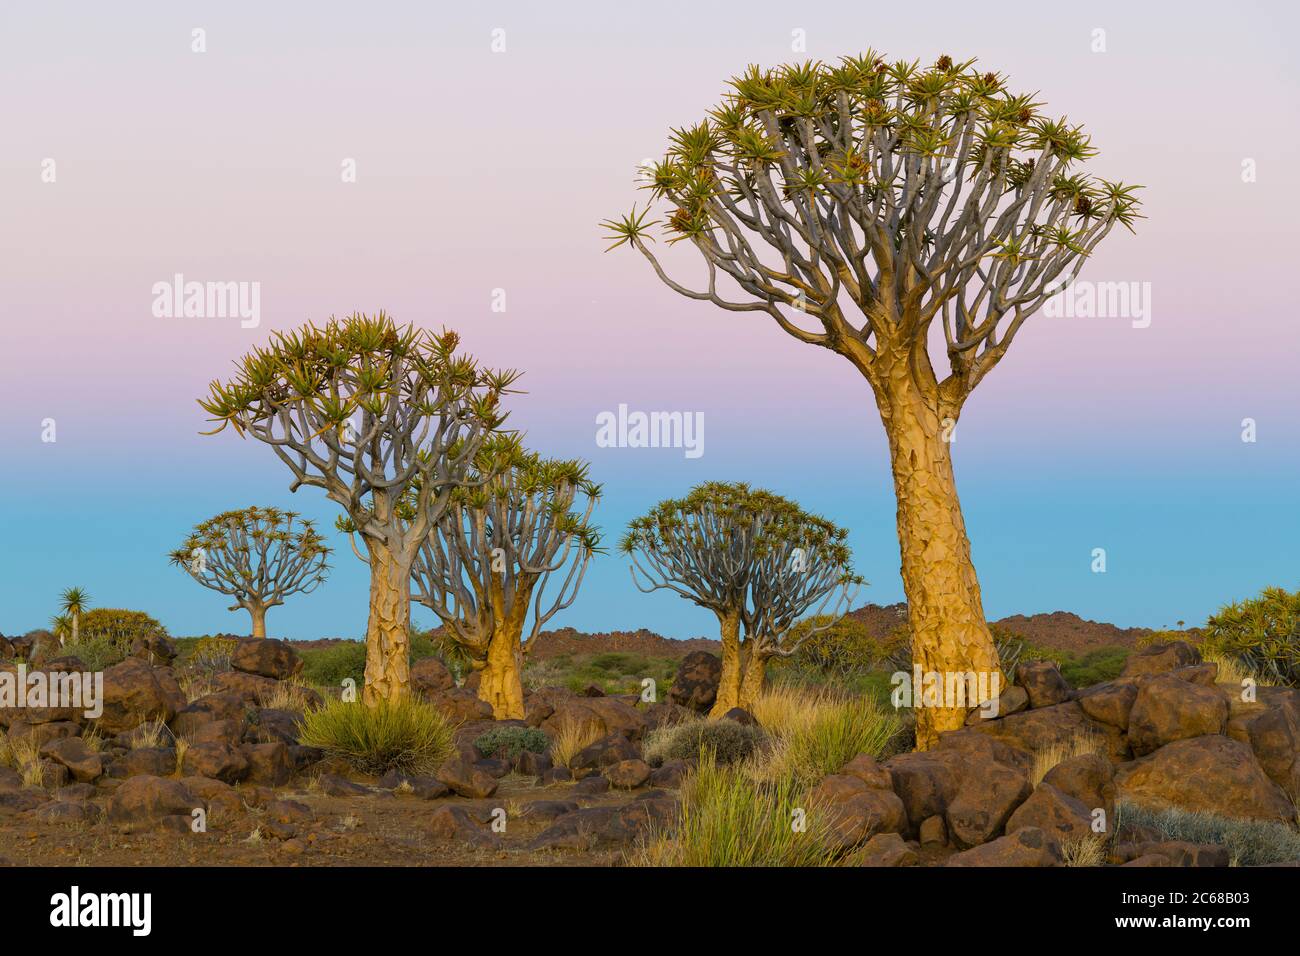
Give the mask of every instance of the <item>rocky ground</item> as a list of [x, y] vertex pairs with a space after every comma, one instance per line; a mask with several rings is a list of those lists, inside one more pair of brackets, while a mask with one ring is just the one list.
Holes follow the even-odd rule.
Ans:
[[[73, 710], [12, 708], [0, 712], [9, 752], [29, 755], [17, 768], [0, 768], [0, 858], [12, 864], [614, 865], [651, 833], [670, 832], [680, 812], [679, 784], [690, 766], [679, 760], [651, 768], [641, 748], [648, 730], [710, 707], [717, 681], [717, 659], [699, 650], [684, 656], [668, 697], [660, 703], [548, 687], [528, 693], [526, 719], [506, 724], [539, 728], [551, 739], [576, 724], [594, 728], [591, 742], [560, 767], [545, 753], [522, 752], [514, 762], [484, 757], [473, 742], [497, 723], [471, 687], [458, 687], [437, 659], [417, 661], [411, 674], [417, 693], [460, 722], [456, 755], [428, 776], [365, 777], [297, 740], [297, 711], [314, 693], [292, 682], [302, 662], [286, 642], [244, 639], [235, 648], [230, 667], [185, 694], [166, 643], [134, 648], [133, 656], [105, 671], [104, 713], [92, 723]], [[1023, 663], [996, 720], [973, 713], [966, 729], [945, 735], [937, 749], [878, 760], [863, 754], [817, 784], [812, 802], [828, 815], [842, 849], [868, 865], [1058, 866], [1102, 828], [1114, 828], [1121, 799], [1294, 826], [1300, 782], [1300, 691], [1261, 687], [1252, 702], [1186, 643], [1174, 642], [1139, 651], [1117, 679], [1076, 691], [1049, 662]], [[1223, 847], [1167, 840], [1156, 831], [1129, 826], [1107, 842], [1100, 862], [1116, 865], [1227, 865]], [[55, 658], [42, 666], [49, 673], [76, 671], [80, 661]], [[1062, 753], [1039, 782], [1043, 756], [1055, 747]]]

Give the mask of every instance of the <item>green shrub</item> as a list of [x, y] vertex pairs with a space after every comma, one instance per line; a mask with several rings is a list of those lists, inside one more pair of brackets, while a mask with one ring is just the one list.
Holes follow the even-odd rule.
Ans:
[[201, 671], [213, 673], [229, 669], [232, 655], [238, 643], [236, 639], [218, 636], [203, 636], [196, 641], [189, 657], [190, 664]]
[[1203, 646], [1241, 664], [1248, 671], [1258, 674], [1271, 681], [1292, 686], [1300, 683], [1300, 592], [1290, 593], [1283, 588], [1265, 588], [1258, 597], [1225, 606], [1208, 619]]
[[80, 616], [78, 643], [107, 641], [115, 644], [127, 653], [135, 640], [169, 635], [163, 625], [144, 612], [122, 609], [96, 608]]
[[372, 706], [356, 702], [331, 701], [321, 708], [307, 712], [300, 721], [300, 739], [303, 744], [320, 748], [330, 754], [342, 758], [362, 773], [379, 774], [392, 770], [410, 773], [430, 773], [454, 752], [454, 725], [438, 709], [405, 696], [397, 701], [382, 701]]
[[895, 652], [905, 635], [905, 631], [897, 631], [883, 639], [872, 636], [863, 622], [853, 618], [844, 617], [837, 619], [824, 615], [802, 620], [794, 626], [785, 642], [788, 647], [802, 640], [794, 654], [788, 659], [816, 670], [838, 675], [851, 675], [871, 670]]
[[1229, 851], [1232, 865], [1253, 866], [1290, 862], [1300, 859], [1300, 834], [1292, 827], [1276, 822], [1229, 819], [1202, 812], [1192, 812], [1178, 809], [1145, 807], [1130, 803], [1122, 803], [1119, 809], [1119, 828], [1127, 826], [1144, 826], [1153, 828], [1171, 840], [1223, 846]]
[[546, 752], [550, 745], [550, 740], [544, 732], [536, 728], [511, 726], [491, 729], [477, 738], [474, 742], [475, 747], [487, 757], [502, 757], [512, 762], [525, 750], [538, 754]]
[[338, 687], [348, 678], [354, 680], [358, 687], [363, 686], [366, 657], [366, 646], [364, 642], [345, 641], [326, 647], [300, 651], [303, 662], [302, 678], [323, 687]]
[[90, 671], [100, 671], [122, 661], [125, 657], [127, 649], [103, 636], [88, 638], [80, 636], [77, 642], [68, 642], [56, 652], [58, 656], [75, 656], [84, 663]]
[[644, 748], [647, 761], [653, 765], [661, 765], [665, 760], [680, 759], [687, 760], [695, 758], [705, 751], [711, 753], [718, 764], [729, 765], [751, 757], [767, 742], [767, 735], [760, 727], [743, 725], [731, 720], [699, 720], [661, 728], [652, 733]]
[[[791, 779], [770, 784], [758, 783], [739, 769], [721, 765], [706, 748], [695, 771], [688, 776], [681, 789], [681, 820], [670, 833], [656, 835], [631, 855], [629, 863], [640, 866], [723, 867], [805, 867], [838, 865], [825, 816], [808, 807], [805, 791]], [[798, 811], [806, 812], [806, 828], [801, 831], [793, 825]]]

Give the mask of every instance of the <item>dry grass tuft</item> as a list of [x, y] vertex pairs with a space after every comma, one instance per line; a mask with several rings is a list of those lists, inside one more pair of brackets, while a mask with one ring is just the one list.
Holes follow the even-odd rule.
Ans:
[[1031, 782], [1036, 787], [1050, 770], [1066, 760], [1086, 754], [1103, 753], [1106, 748], [1105, 740], [1098, 734], [1080, 731], [1067, 741], [1055, 743], [1041, 749], [1034, 754], [1034, 763], [1031, 772]]
[[567, 715], [562, 715], [557, 724], [551, 747], [551, 755], [554, 765], [571, 769], [571, 762], [578, 753], [604, 736], [602, 726], [594, 721], [571, 718]]

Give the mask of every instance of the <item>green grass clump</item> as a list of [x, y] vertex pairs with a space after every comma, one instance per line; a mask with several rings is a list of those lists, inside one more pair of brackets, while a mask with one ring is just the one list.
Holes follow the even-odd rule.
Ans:
[[644, 748], [647, 763], [658, 766], [667, 760], [680, 759], [687, 760], [697, 758], [704, 750], [713, 755], [713, 759], [720, 765], [734, 764], [754, 756], [767, 742], [768, 736], [760, 727], [743, 725], [731, 720], [698, 720], [660, 728], [648, 735]]
[[320, 708], [306, 713], [300, 723], [300, 739], [303, 744], [320, 748], [330, 754], [342, 758], [360, 772], [378, 775], [393, 770], [409, 773], [430, 773], [453, 753], [455, 725], [435, 708], [405, 696], [396, 701], [382, 701], [372, 706], [354, 702], [332, 701]]
[[1124, 802], [1119, 809], [1119, 829], [1128, 826], [1144, 826], [1153, 828], [1169, 839], [1225, 847], [1230, 855], [1230, 865], [1255, 866], [1300, 860], [1300, 833], [1293, 827], [1277, 822], [1231, 819], [1203, 812], [1195, 812], [1169, 808], [1146, 807]]
[[[629, 863], [640, 866], [722, 867], [800, 867], [833, 866], [839, 863], [823, 817], [809, 809], [804, 789], [789, 779], [770, 784], [757, 782], [741, 768], [720, 765], [708, 749], [702, 754], [698, 767], [682, 784], [680, 820], [671, 832], [657, 833], [630, 856]], [[795, 824], [800, 818], [806, 823], [802, 829]]]
[[474, 746], [486, 756], [506, 758], [513, 762], [525, 750], [538, 754], [546, 752], [550, 745], [550, 740], [544, 732], [536, 728], [511, 726], [491, 729], [474, 740]]

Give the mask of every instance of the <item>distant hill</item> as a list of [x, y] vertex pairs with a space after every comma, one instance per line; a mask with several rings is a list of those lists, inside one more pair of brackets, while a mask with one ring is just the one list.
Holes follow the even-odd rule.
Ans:
[[[560, 656], [621, 652], [653, 657], [681, 658], [697, 649], [718, 653], [719, 640], [705, 637], [682, 639], [668, 638], [647, 629], [593, 633], [581, 632], [571, 627], [541, 632], [535, 639], [530, 655], [538, 659]], [[1043, 648], [1083, 652], [1103, 647], [1133, 648], [1141, 637], [1153, 632], [1147, 628], [1123, 628], [1112, 624], [1084, 619], [1072, 612], [1057, 611], [1030, 615], [1013, 615], [990, 623]], [[907, 606], [902, 603], [883, 606], [870, 603], [845, 615], [864, 624], [873, 637], [885, 638], [906, 622]], [[292, 642], [303, 649], [326, 646], [339, 640], [327, 638], [314, 641]], [[1200, 641], [1200, 630], [1193, 628], [1183, 632], [1190, 642]]]

